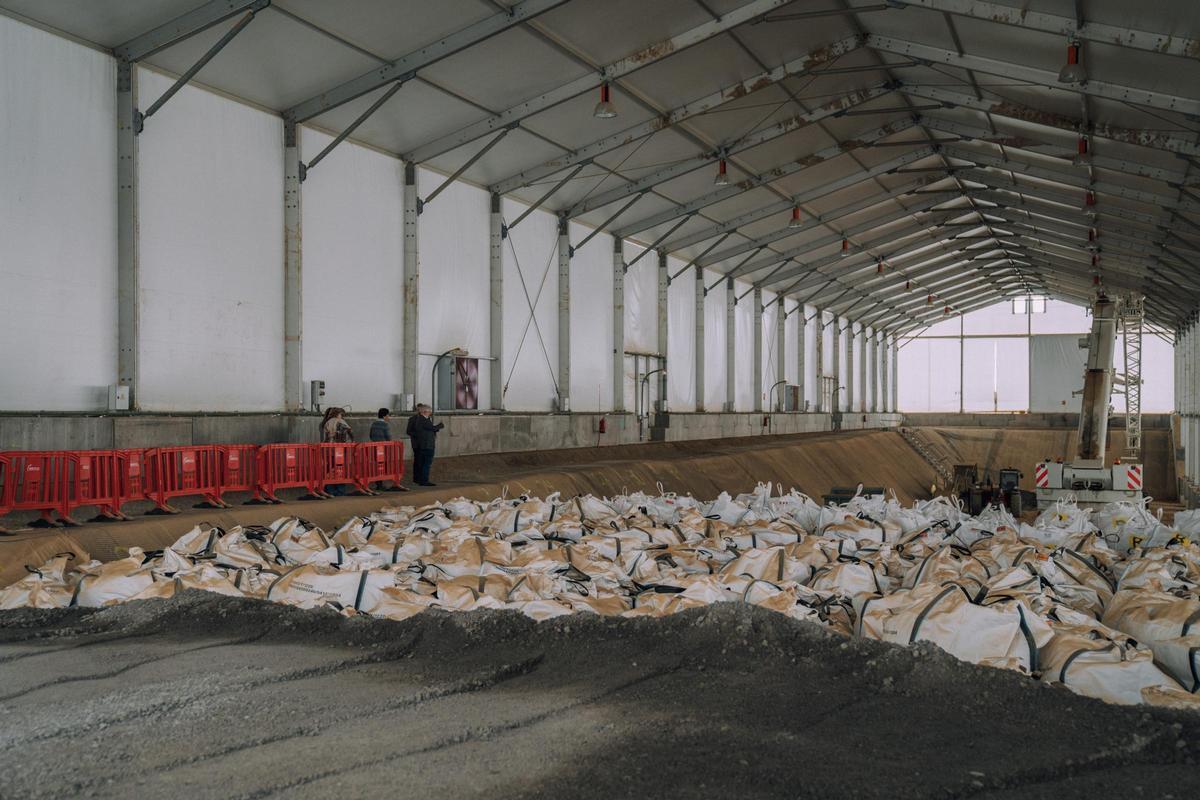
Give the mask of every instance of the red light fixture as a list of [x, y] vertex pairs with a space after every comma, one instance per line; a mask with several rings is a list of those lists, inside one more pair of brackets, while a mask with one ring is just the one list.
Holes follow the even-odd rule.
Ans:
[[1067, 53], [1067, 62], [1061, 70], [1058, 77], [1059, 83], [1076, 84], [1087, 81], [1086, 71], [1080, 61], [1081, 48], [1079, 42], [1073, 41], [1068, 44]]
[[1096, 205], [1096, 198], [1094, 192], [1088, 189], [1085, 193], [1083, 207], [1085, 211]]
[[1087, 165], [1091, 163], [1091, 157], [1088, 137], [1082, 135], [1078, 138], [1077, 147], [1077, 153], [1073, 161], [1074, 165], [1079, 166]]
[[850, 255], [850, 244], [848, 238], [843, 238], [841, 247], [841, 251], [840, 255], [843, 259]]
[[788, 228], [792, 229], [799, 228], [802, 226], [800, 207], [797, 205], [792, 208], [791, 218], [788, 224]]
[[911, 281], [906, 281], [905, 284], [905, 290], [907, 291], [911, 291]]
[[928, 306], [932, 305], [933, 301], [934, 298], [932, 294], [931, 294], [927, 296], [927, 300], [926, 305]]
[[600, 85], [600, 98], [594, 109], [593, 116], [597, 118], [606, 119], [614, 118], [619, 115], [611, 100], [611, 90], [609, 84], [606, 82]]
[[883, 274], [884, 270], [884, 262], [882, 258], [879, 258], [877, 264], [877, 274]]
[[725, 158], [720, 158], [718, 165], [718, 172], [714, 181], [714, 185], [721, 186], [729, 186], [729, 181], [727, 173], [727, 163]]

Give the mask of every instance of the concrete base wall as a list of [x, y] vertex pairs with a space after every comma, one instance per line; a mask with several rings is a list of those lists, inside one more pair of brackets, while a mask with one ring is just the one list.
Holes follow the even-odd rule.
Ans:
[[[1047, 428], [1077, 428], [1079, 413], [946, 413], [937, 412], [933, 413], [903, 413], [903, 425], [915, 427], [968, 427], [1034, 429]], [[1170, 429], [1171, 414], [1145, 414], [1142, 419], [1143, 429]], [[1114, 414], [1109, 419], [1109, 428], [1124, 429], [1124, 415]]]
[[[129, 415], [0, 415], [0, 450], [70, 450], [243, 443], [256, 444], [317, 441], [320, 417], [310, 414], [285, 414], [171, 415], [133, 414]], [[648, 420], [641, 429], [634, 414], [441, 414], [437, 418], [447, 426], [438, 439], [439, 455], [448, 455], [586, 447], [635, 443], [652, 440]], [[836, 429], [831, 415], [810, 413], [672, 413], [663, 434], [666, 442], [826, 431]], [[843, 414], [839, 429], [895, 428], [901, 424], [901, 414]], [[367, 441], [372, 416], [349, 417], [358, 441]], [[396, 416], [391, 421], [393, 437], [403, 440], [406, 416]], [[597, 430], [601, 416], [607, 420], [607, 431], [601, 435]]]

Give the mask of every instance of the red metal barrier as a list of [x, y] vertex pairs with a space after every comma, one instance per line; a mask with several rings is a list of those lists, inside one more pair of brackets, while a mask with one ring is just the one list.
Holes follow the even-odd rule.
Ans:
[[387, 442], [370, 442], [360, 443], [355, 450], [355, 481], [358, 488], [365, 493], [374, 493], [369, 484], [375, 482], [390, 481], [397, 486], [404, 475], [404, 446], [402, 442], [389, 441]]
[[64, 520], [68, 520], [67, 464], [70, 454], [62, 451], [15, 451], [5, 453], [4, 484], [0, 492], [0, 517], [15, 511], [35, 511], [40, 513], [42, 523], [48, 525], [55, 524], [55, 515]]
[[272, 444], [259, 447], [257, 457], [257, 471], [254, 497], [255, 501], [283, 502], [275, 495], [281, 488], [307, 488], [312, 495], [325, 496], [318, 488], [323, 472], [316, 445], [306, 444]]
[[259, 447], [255, 445], [222, 445], [218, 447], [220, 454], [220, 494], [227, 492], [254, 492], [257, 486], [256, 465]]
[[149, 498], [154, 501], [159, 511], [170, 513], [179, 512], [168, 503], [171, 498], [192, 495], [202, 496], [212, 506], [227, 507], [220, 496], [220, 452], [218, 446], [185, 446], [181, 447], [158, 448], [146, 451], [145, 456], [153, 477]]
[[126, 449], [116, 451], [119, 457], [117, 466], [120, 495], [120, 507], [130, 502], [149, 500], [153, 477], [149, 469], [145, 451], [138, 449]]
[[352, 443], [321, 443], [313, 446], [319, 463], [320, 477], [317, 486], [320, 491], [315, 493], [327, 496], [323, 487], [331, 485], [358, 485], [355, 474], [355, 455], [356, 445]]
[[63, 520], [66, 524], [79, 524], [71, 515], [78, 507], [95, 506], [100, 517], [111, 519], [127, 519], [121, 511], [122, 496], [121, 464], [123, 460], [120, 451], [66, 451], [65, 478], [66, 485]]

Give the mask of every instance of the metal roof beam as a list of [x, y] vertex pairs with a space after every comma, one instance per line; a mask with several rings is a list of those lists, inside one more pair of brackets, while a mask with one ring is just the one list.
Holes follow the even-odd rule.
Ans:
[[[1172, 195], [1133, 189], [1105, 181], [1091, 181], [1087, 175], [1069, 172], [1071, 165], [1065, 162], [1066, 170], [1040, 166], [1029, 160], [1014, 158], [1008, 155], [1000, 156], [975, 151], [961, 145], [949, 145], [944, 148], [945, 154], [953, 158], [970, 161], [977, 165], [1016, 172], [1051, 182], [1074, 187], [1100, 195], [1106, 195], [1163, 208], [1178, 208], [1183, 210], [1200, 212], [1200, 203]], [[1007, 154], [1014, 148], [1006, 148]]]
[[1057, 73], [1028, 66], [1015, 62], [958, 53], [954, 50], [940, 48], [871, 33], [867, 38], [867, 47], [913, 59], [932, 62], [1034, 84], [1050, 88], [1191, 115], [1200, 119], [1200, 100], [1189, 97], [1183, 97], [1091, 79], [1081, 84], [1060, 84]]
[[405, 160], [423, 163], [495, 131], [518, 123], [522, 120], [631, 73], [725, 32], [785, 4], [791, 0], [752, 0], [715, 19], [703, 23], [668, 39], [654, 43], [585, 75], [455, 131], [423, 143], [405, 156]]
[[404, 55], [287, 109], [282, 113], [285, 120], [298, 123], [304, 122], [377, 89], [394, 82], [406, 82], [416, 77], [418, 71], [452, 55], [530, 20], [539, 15], [564, 4], [567, 0], [523, 0], [510, 8], [478, 21], [425, 46]]
[[[789, 118], [779, 123], [662, 168], [621, 186], [582, 200], [564, 212], [573, 218], [638, 192], [643, 191], [701, 168], [716, 161], [784, 136], [821, 119], [834, 116], [841, 110], [864, 103], [893, 91], [891, 87], [885, 85], [844, 94], [810, 111]], [[913, 120], [902, 120], [889, 125], [862, 132], [864, 138], [836, 144], [810, 155], [800, 157], [767, 173], [731, 183], [722, 189], [705, 197], [710, 197], [724, 193], [730, 196], [838, 156], [864, 144], [882, 139], [913, 126]], [[638, 232], [627, 227], [623, 235]], [[651, 227], [656, 223], [651, 222], [645, 227]]]
[[952, 107], [959, 106], [995, 116], [1023, 122], [1037, 127], [1070, 132], [1074, 134], [1085, 133], [1090, 137], [1200, 158], [1200, 141], [1162, 131], [1121, 128], [1089, 120], [1085, 127], [1083, 121], [1016, 103], [1003, 99], [995, 100], [983, 99], [948, 88], [905, 83], [900, 91], [915, 98], [940, 101]]
[[856, 35], [844, 38], [792, 60], [774, 69], [763, 72], [670, 110], [659, 116], [604, 137], [549, 161], [522, 171], [499, 181], [490, 187], [490, 191], [505, 194], [541, 180], [570, 166], [589, 163], [596, 157], [689, 119], [706, 113], [787, 78], [811, 72], [813, 68], [832, 61], [862, 46], [862, 37]]
[[794, 205], [806, 203], [873, 179], [881, 175], [891, 173], [901, 166], [930, 157], [933, 153], [932, 149], [920, 148], [866, 170], [861, 170], [792, 197], [740, 215], [709, 228], [666, 243], [665, 249], [672, 252], [700, 243], [717, 236], [731, 233], [745, 225], [788, 210]]
[[141, 61], [162, 50], [199, 33], [223, 21], [246, 11], [256, 12], [269, 5], [270, 0], [212, 0], [114, 48], [113, 53], [118, 60], [132, 62]]
[[1017, 7], [979, 0], [903, 0], [903, 4], [932, 10], [1061, 36], [1066, 38], [1120, 46], [1149, 52], [1182, 57], [1194, 60], [1200, 57], [1200, 39], [1105, 24], [1042, 12], [1025, 7]]
[[[1071, 209], [1074, 214], [1082, 213], [1082, 195], [1075, 191], [1070, 191], [1040, 184], [1021, 183], [1008, 175], [990, 171], [982, 167], [963, 171], [957, 174], [964, 180], [983, 184], [994, 189], [1038, 198], [1048, 202], [1058, 203]], [[1157, 228], [1170, 227], [1172, 217], [1168, 214], [1157, 214], [1138, 211], [1121, 207], [1100, 204], [1094, 207], [1096, 212], [1101, 215], [1109, 214], [1115, 217]]]

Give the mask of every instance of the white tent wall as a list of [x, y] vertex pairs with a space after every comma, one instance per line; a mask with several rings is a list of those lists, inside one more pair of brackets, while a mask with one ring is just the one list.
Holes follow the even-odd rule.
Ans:
[[[759, 391], [761, 395], [763, 411], [772, 411], [776, 406], [777, 391], [772, 393], [771, 388], [779, 378], [776, 360], [777, 349], [780, 344], [776, 332], [776, 322], [778, 311], [777, 297], [776, 293], [764, 290], [762, 294], [763, 308], [761, 322], [762, 351], [761, 356], [762, 371]], [[754, 295], [752, 294], [746, 299], [753, 300]]]
[[785, 299], [785, 348], [784, 352], [785, 366], [785, 373], [782, 377], [786, 379], [789, 384], [795, 385], [799, 383], [798, 340], [798, 334], [802, 311], [796, 311], [797, 303], [790, 299]]
[[0, 340], [0, 410], [92, 411], [107, 408], [108, 386], [117, 380], [116, 249], [116, 160], [115, 61], [103, 54], [0, 15], [0, 144]]
[[[139, 138], [140, 309], [140, 406], [152, 411], [251, 411], [280, 409], [283, 402], [283, 136], [281, 118], [187, 85], [152, 117]], [[170, 79], [141, 68], [137, 72], [140, 107], [146, 107], [172, 84]], [[330, 302], [346, 303], [340, 296]]]
[[726, 396], [726, 282], [720, 279], [720, 273], [706, 270], [703, 274], [706, 287], [713, 287], [705, 296], [705, 383], [703, 394], [706, 411], [714, 412], [723, 410]]
[[[571, 381], [570, 392], [572, 411], [583, 412], [612, 410], [613, 357], [612, 268], [612, 238], [602, 234], [576, 252], [571, 265]], [[569, 231], [572, 243], [581, 241], [592, 229], [573, 223]]]
[[958, 339], [922, 339], [918, 338], [903, 343], [898, 356], [898, 402], [900, 411], [927, 411], [956, 412], [960, 410], [958, 381], [960, 356]]
[[[419, 218], [419, 257], [420, 273], [418, 357], [418, 402], [433, 402], [432, 379], [437, 355], [458, 347], [483, 358], [490, 357], [489, 196], [484, 190], [456, 181], [425, 207]], [[528, 309], [509, 261], [505, 263], [505, 308], [523, 321], [528, 319]], [[556, 260], [539, 307], [539, 323], [547, 334], [545, 302], [549, 304], [550, 332], [557, 341], [556, 302], [552, 288], [557, 282]], [[478, 396], [480, 408], [487, 408], [490, 396], [490, 362], [480, 361]], [[446, 178], [421, 168], [417, 176], [419, 195], [426, 197]], [[535, 333], [531, 330], [525, 345], [534, 349], [521, 351], [531, 367], [541, 366], [541, 375], [547, 376]], [[532, 215], [514, 233], [519, 243], [527, 225], [530, 232], [549, 215]], [[553, 235], [530, 248], [535, 251], [556, 244]], [[519, 249], [521, 266], [529, 280], [527, 257]], [[518, 284], [515, 299], [509, 293], [509, 277]], [[401, 229], [397, 215], [395, 229]], [[402, 294], [395, 296], [402, 306]], [[552, 360], [557, 349], [550, 349]]]
[[735, 411], [753, 411], [755, 393], [758, 389], [753, 384], [753, 373], [753, 293], [750, 289], [750, 284], [742, 281], [735, 280], [734, 285], [735, 296], [742, 298], [735, 306], [735, 346], [734, 350], [735, 362]]
[[[535, 211], [510, 232], [503, 246], [503, 369], [506, 382], [505, 408], [512, 411], [553, 411], [556, 398], [558, 335], [557, 309], [558, 279], [557, 219], [549, 213]], [[481, 284], [487, 292], [486, 221], [487, 203], [483, 197], [478, 224], [485, 238]], [[505, 199], [501, 207], [505, 222], [513, 221], [528, 208], [523, 204]], [[423, 304], [427, 314], [443, 314], [446, 309]], [[427, 263], [424, 254], [432, 244], [422, 241], [422, 264]], [[487, 319], [486, 310], [481, 321], [486, 331]]]
[[[693, 270], [689, 269], [670, 282], [668, 289], [668, 408], [672, 411], [694, 411], [696, 403], [695, 366], [695, 280]], [[684, 262], [674, 257], [667, 257], [668, 275], [674, 275], [683, 268]], [[708, 331], [706, 326], [705, 334], [707, 346]]]
[[[311, 171], [303, 185], [302, 209], [303, 263], [303, 379], [326, 381], [326, 403], [364, 411], [392, 404], [402, 388], [403, 295], [402, 163], [394, 158], [351, 143], [342, 143]], [[324, 133], [302, 127], [300, 134], [301, 159], [310, 160], [332, 140]]]
[[805, 363], [804, 398], [810, 409], [815, 408], [820, 394], [820, 388], [817, 377], [820, 372], [821, 354], [817, 350], [817, 332], [821, 323], [821, 314], [813, 307], [806, 304], [802, 309], [805, 327]]
[[1030, 412], [1075, 412], [1079, 410], [1079, 398], [1073, 394], [1082, 390], [1087, 351], [1078, 346], [1079, 334], [1047, 334], [1032, 336], [1029, 341], [1030, 377]]

